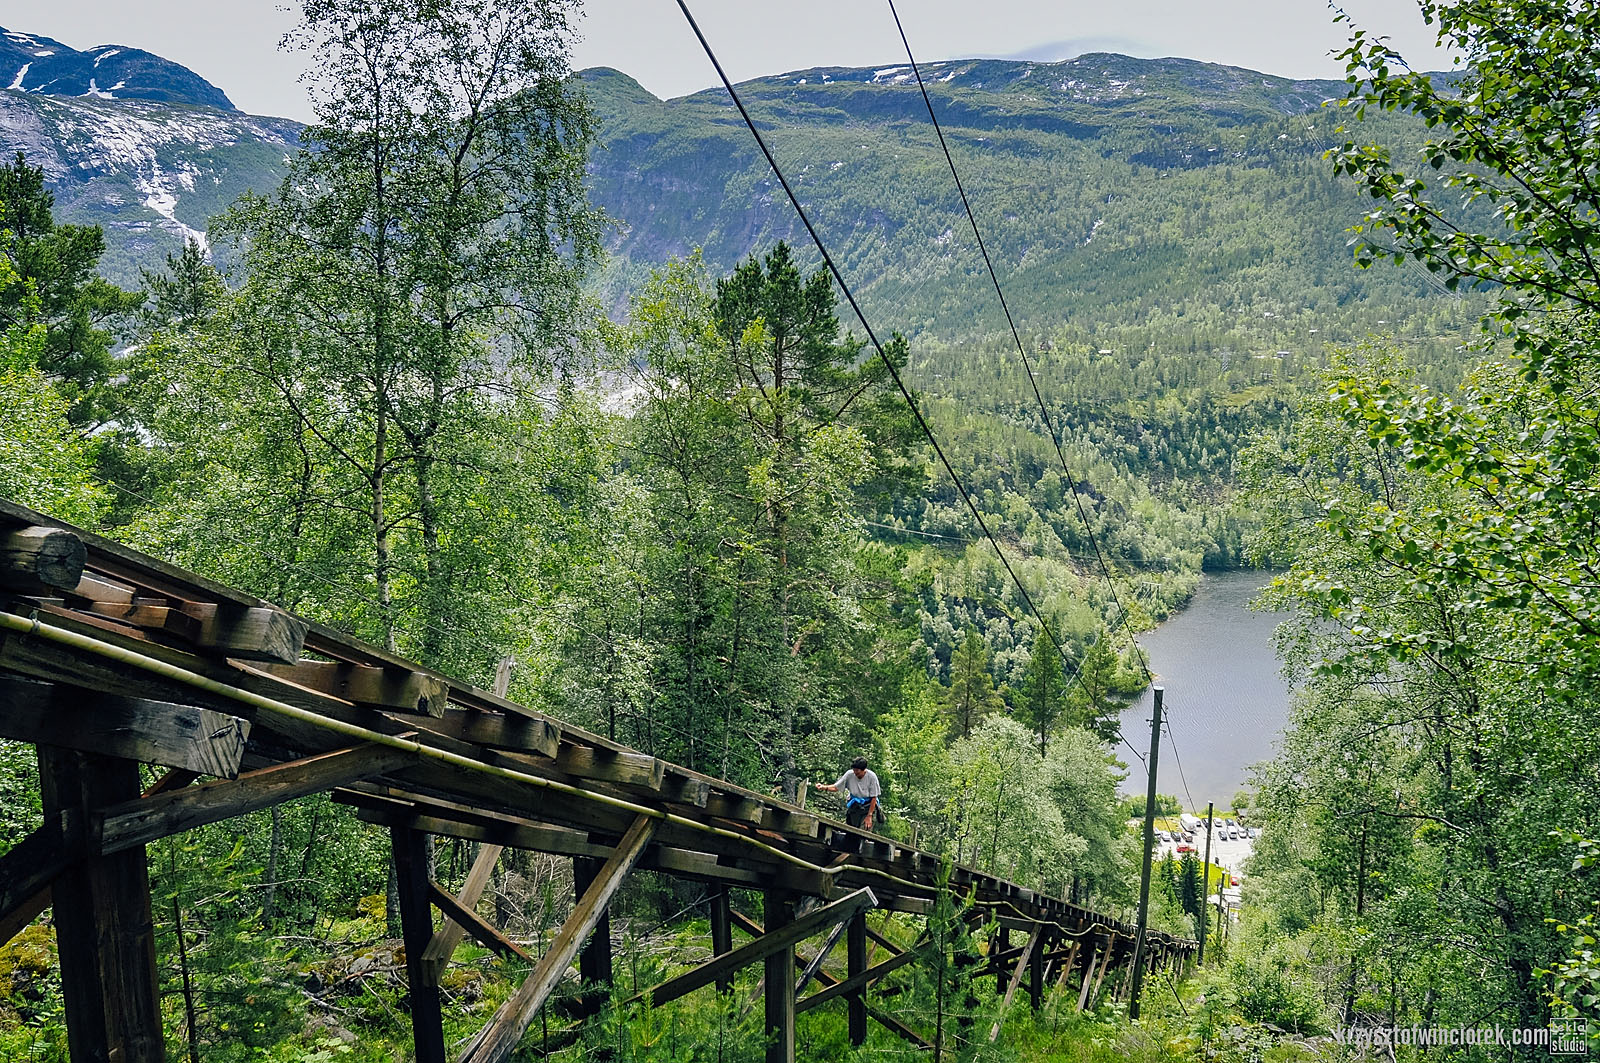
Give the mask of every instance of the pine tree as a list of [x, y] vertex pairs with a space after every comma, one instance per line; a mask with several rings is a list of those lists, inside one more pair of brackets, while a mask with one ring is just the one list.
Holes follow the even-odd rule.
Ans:
[[970, 631], [952, 656], [950, 672], [951, 680], [946, 703], [953, 728], [964, 738], [969, 737], [974, 726], [989, 714], [1003, 710], [1003, 702], [995, 688], [989, 668], [989, 650], [983, 638], [977, 631]]
[[1038, 734], [1040, 756], [1046, 755], [1048, 734], [1066, 709], [1066, 692], [1060, 654], [1046, 631], [1041, 630], [1035, 638], [1031, 656], [1021, 686], [1021, 705], [1023, 718]]

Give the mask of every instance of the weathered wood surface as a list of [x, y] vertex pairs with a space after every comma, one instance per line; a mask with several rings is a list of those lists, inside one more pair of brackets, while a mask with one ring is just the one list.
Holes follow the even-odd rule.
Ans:
[[523, 983], [468, 1045], [461, 1058], [461, 1063], [497, 1063], [509, 1057], [534, 1017], [570, 964], [583, 942], [602, 915], [611, 898], [642, 853], [656, 827], [656, 821], [641, 816], [634, 823], [600, 871], [557, 935], [550, 947]]
[[[801, 938], [794, 937], [794, 896], [779, 890], [768, 890], [763, 894], [767, 933], [761, 940], [781, 944], [776, 950], [768, 953], [764, 959], [765, 983], [773, 988], [765, 996], [766, 1063], [795, 1063], [795, 997], [788, 989], [795, 979], [795, 957], [793, 944]], [[874, 902], [871, 893], [867, 890], [866, 902]], [[854, 914], [857, 908], [852, 907], [846, 917]]]
[[82, 577], [87, 560], [87, 547], [79, 536], [63, 529], [35, 525], [27, 527], [0, 532], [0, 586], [27, 592], [51, 592], [75, 588]]
[[1025, 971], [1040, 942], [1042, 928], [1035, 927], [1019, 955], [1004, 994], [1000, 1015], [992, 1025], [988, 1039], [992, 1043], [997, 1040], [1004, 1017], [1010, 1008]]
[[441, 995], [438, 985], [426, 976], [424, 954], [433, 933], [430, 902], [430, 878], [426, 837], [419, 832], [401, 827], [390, 830], [408, 978], [408, 998], [416, 1063], [447, 1063], [442, 1024]]
[[274, 662], [261, 665], [264, 672], [306, 688], [322, 691], [340, 699], [355, 704], [438, 718], [445, 714], [449, 695], [449, 686], [442, 678], [427, 672], [344, 662], [298, 660], [293, 663]]
[[[459, 928], [463, 934], [469, 935], [480, 944], [503, 957], [534, 963], [536, 959], [519, 945], [506, 937], [473, 910], [465, 906], [453, 895], [447, 892], [437, 882], [429, 882], [428, 899], [449, 921], [447, 926]], [[431, 971], [424, 971], [423, 977], [437, 983], [438, 975]], [[428, 960], [428, 952], [426, 947], [423, 952], [424, 962]], [[439, 940], [437, 932], [432, 940]]]
[[27, 835], [0, 858], [0, 947], [9, 941], [42, 911], [51, 886], [57, 877], [83, 856], [82, 836], [77, 810], [63, 810]]
[[[917, 959], [922, 950], [909, 950], [849, 976], [843, 980], [833, 980], [831, 984], [798, 1001], [797, 1010], [802, 1013], [838, 997], [859, 995], [860, 991], [887, 975]], [[865, 1006], [863, 1001], [863, 1015]]]
[[[428, 943], [424, 955], [424, 969], [426, 977], [437, 983], [454, 952], [470, 929], [463, 920], [454, 918], [452, 910], [440, 905], [441, 909], [450, 918]], [[472, 913], [490, 880], [503, 848], [500, 844], [485, 843], [480, 848], [460, 892], [454, 899], [456, 907]]]
[[[112, 857], [88, 856], [67, 868], [53, 884], [54, 917], [71, 1056], [74, 1060], [104, 1060], [122, 1063], [165, 1063], [146, 854], [140, 847]], [[47, 822], [65, 813], [86, 819], [91, 809], [140, 793], [139, 769], [137, 763], [43, 745], [39, 750], [41, 792]]]
[[46, 744], [229, 778], [236, 776], [251, 726], [248, 720], [185, 704], [89, 692], [77, 688], [0, 676], [0, 736], [36, 744]]
[[100, 811], [95, 818], [99, 851], [108, 854], [210, 823], [217, 822], [392, 770], [410, 758], [404, 751], [368, 744], [245, 773], [236, 779], [203, 784], [115, 805]]

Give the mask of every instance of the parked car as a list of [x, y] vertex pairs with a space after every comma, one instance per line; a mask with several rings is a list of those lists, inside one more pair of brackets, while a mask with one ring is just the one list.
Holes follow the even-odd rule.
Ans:
[[1188, 844], [1179, 844], [1176, 851], [1181, 854], [1186, 853], [1193, 853], [1197, 852], [1195, 846]]

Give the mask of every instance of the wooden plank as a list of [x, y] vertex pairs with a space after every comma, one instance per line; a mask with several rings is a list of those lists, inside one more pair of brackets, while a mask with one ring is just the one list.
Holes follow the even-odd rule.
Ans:
[[420, 832], [405, 828], [395, 828], [390, 831], [406, 961], [409, 1011], [411, 1016], [416, 1063], [446, 1063], [439, 987], [427, 978], [424, 963], [425, 948], [433, 935], [429, 887], [433, 885], [429, 876], [426, 836]]
[[[141, 846], [111, 857], [90, 856], [74, 864], [53, 884], [54, 918], [71, 1059], [104, 1060], [120, 1063], [165, 1063], [146, 855]], [[39, 749], [41, 793], [47, 821], [67, 811], [85, 821], [91, 809], [140, 794], [139, 764], [45, 745]]]
[[1097, 961], [1100, 957], [1097, 951], [1098, 940], [1091, 940], [1086, 947], [1080, 990], [1074, 1011], [1081, 1012], [1086, 1009], [1090, 995]]
[[[628, 1005], [649, 1000], [656, 1007], [679, 998], [749, 964], [762, 960], [777, 951], [792, 950], [796, 943], [861, 911], [874, 907], [877, 900], [870, 889], [863, 888], [796, 919], [780, 931], [765, 931], [746, 916], [730, 910], [730, 921], [748, 933], [756, 935], [755, 939], [631, 998]], [[792, 974], [781, 984], [792, 984]]]
[[94, 573], [85, 571], [77, 585], [66, 593], [72, 597], [92, 602], [130, 604], [138, 594], [137, 589], [105, 579]]
[[236, 776], [251, 725], [248, 720], [185, 704], [87, 692], [76, 688], [0, 676], [0, 736], [20, 741], [56, 746], [230, 778]]
[[556, 766], [560, 771], [578, 778], [599, 780], [626, 786], [655, 790], [660, 790], [665, 773], [665, 762], [641, 753], [624, 753], [588, 746], [563, 744], [557, 754]]
[[997, 1040], [1004, 1017], [1010, 1008], [1025, 971], [1039, 943], [1043, 927], [1036, 926], [1030, 935], [1018, 958], [1005, 992], [999, 1016], [992, 1025], [989, 1037], [991, 1044]]
[[177, 608], [166, 605], [164, 601], [134, 598], [129, 601], [90, 601], [83, 607], [86, 611], [110, 618], [129, 626], [163, 632], [188, 641], [197, 641], [202, 627], [198, 620]]
[[87, 558], [87, 548], [79, 536], [63, 529], [37, 525], [0, 532], [0, 586], [27, 593], [50, 592], [75, 588], [82, 577]]
[[292, 664], [278, 662], [262, 664], [261, 670], [302, 687], [321, 691], [354, 704], [437, 718], [445, 714], [450, 688], [442, 678], [427, 672], [340, 662], [300, 660]]
[[[591, 1017], [600, 1013], [610, 998], [613, 981], [613, 969], [611, 947], [611, 922], [608, 907], [603, 908], [586, 943], [581, 948], [578, 959], [580, 986], [577, 1014], [580, 1019]], [[573, 862], [575, 904], [580, 901], [601, 870], [602, 862], [590, 857], [574, 857]]]
[[0, 947], [32, 921], [46, 905], [52, 882], [77, 860], [83, 858], [82, 831], [74, 826], [76, 810], [63, 812], [47, 820], [45, 825], [35, 829], [0, 857]]
[[641, 815], [635, 821], [560, 930], [551, 946], [516, 992], [505, 1002], [490, 1021], [471, 1041], [461, 1057], [461, 1063], [496, 1063], [509, 1058], [551, 991], [560, 979], [620, 885], [644, 850], [655, 830], [656, 820]]
[[[797, 1002], [797, 1011], [801, 1013], [842, 996], [851, 996], [890, 973], [919, 958], [920, 950], [910, 950], [850, 976], [843, 980], [827, 979], [832, 984]], [[863, 1000], [863, 1015], [865, 1012], [865, 1004]]]
[[324, 792], [342, 784], [387, 772], [413, 759], [413, 754], [383, 746], [368, 744], [240, 774], [235, 780], [212, 782], [108, 807], [98, 814], [91, 836], [97, 838], [101, 855], [115, 853], [166, 836], [275, 805], [310, 794]]
[[713, 788], [704, 806], [707, 814], [712, 817], [758, 825], [763, 822], [764, 805], [758, 800], [735, 793], [722, 792]]
[[[424, 968], [426, 976], [436, 985], [452, 955], [469, 930], [466, 923], [453, 917], [450, 909], [440, 904], [442, 912], [451, 917], [429, 942], [424, 953]], [[461, 891], [454, 899], [456, 906], [468, 912], [474, 912], [477, 904], [488, 884], [503, 848], [500, 844], [486, 843], [480, 847]]]
[[[507, 938], [470, 908], [462, 904], [457, 897], [448, 893], [436, 882], [430, 881], [428, 891], [429, 900], [447, 919], [447, 927], [460, 927], [463, 934], [468, 934], [485, 947], [506, 958], [517, 959], [531, 964], [535, 962], [535, 958], [514, 942]], [[425, 962], [429, 953], [425, 948], [424, 956]], [[439, 936], [436, 932], [432, 940], [437, 941]]]

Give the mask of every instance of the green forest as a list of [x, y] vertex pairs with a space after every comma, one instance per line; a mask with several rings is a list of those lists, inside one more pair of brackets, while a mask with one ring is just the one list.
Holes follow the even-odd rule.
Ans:
[[[1137, 1021], [1117, 1001], [1080, 1013], [1064, 995], [1008, 1008], [958, 960], [987, 949], [947, 896], [920, 931], [948, 947], [893, 974], [884, 1008], [940, 1035], [935, 1058], [962, 1061], [1375, 1058], [1345, 1034], [1401, 1027], [1566, 1031], [1600, 1051], [1600, 731], [1590, 700], [1600, 675], [1600, 412], [1593, 350], [1600, 340], [1599, 11], [1558, 0], [1421, 0], [1460, 65], [1450, 76], [1415, 73], [1374, 28], [1350, 25], [1342, 99], [1293, 117], [1240, 95], [1238, 157], [1225, 166], [1193, 164], [1184, 108], [1142, 117], [1170, 132], [1076, 158], [1126, 189], [1117, 205], [1082, 204], [1071, 180], [1028, 190], [1038, 209], [983, 224], [1038, 255], [1000, 279], [1026, 313], [1020, 330], [1043, 397], [1034, 394], [976, 263], [923, 262], [921, 278], [871, 252], [870, 164], [806, 188], [827, 225], [852, 225], [846, 275], [863, 277], [881, 359], [795, 225], [742, 219], [750, 199], [682, 212], [689, 254], [616, 253], [616, 189], [589, 187], [590, 159], [633, 136], [643, 151], [673, 151], [624, 76], [570, 71], [577, 0], [303, 0], [291, 43], [306, 50], [317, 114], [279, 187], [241, 194], [207, 230], [220, 256], [192, 242], [129, 289], [101, 277], [102, 232], [58, 221], [45, 173], [20, 154], [0, 167], [0, 496], [119, 541], [658, 758], [837, 814], [815, 787], [864, 755], [883, 779], [881, 834], [1125, 920], [1139, 901], [1143, 776], [1118, 717], [1151, 680], [1133, 637], [1181, 609], [1209, 570], [1265, 568], [1293, 703], [1280, 752], [1227, 811], [1261, 831], [1233, 918], [1200, 917], [1222, 876], [1193, 858], [1156, 863], [1148, 925], [1185, 938], [1210, 931], [1204, 968], [1147, 982]], [[412, 1050], [389, 835], [322, 795], [161, 840], [149, 849], [167, 1051], [173, 1061], [403, 1060]], [[705, 891], [642, 871], [615, 898], [616, 1002], [572, 1037], [584, 987], [569, 978], [523, 1042], [517, 1059], [762, 1060], [756, 976], [652, 1010], [626, 999], [704, 957]], [[69, 1058], [49, 912], [0, 948], [0, 1062]], [[481, 905], [482, 918], [537, 953], [573, 905], [570, 861], [508, 851]], [[460, 1045], [513, 990], [523, 967], [468, 943], [443, 976], [447, 1044]], [[0, 741], [0, 856], [42, 822], [33, 746]], [[800, 1019], [801, 1060], [925, 1059], [883, 1028], [852, 1048], [841, 1016], [821, 1008]], [[965, 225], [947, 177], [930, 164], [908, 218], [928, 239]], [[1297, 248], [1260, 204], [1282, 191], [1325, 206], [1324, 244]], [[826, 94], [765, 78], [755, 98], [826, 127]], [[1392, 1058], [1545, 1059], [1548, 1047], [1458, 1046], [1386, 1049]], [[469, 844], [441, 838], [430, 854], [439, 883], [460, 885], [474, 859]], [[1029, 152], [1028, 106], [1018, 103], [985, 166]], [[1189, 247], [1183, 218], [1232, 218], [1233, 245]], [[1213, 283], [1239, 255], [1263, 262], [1252, 292]], [[948, 475], [891, 377], [901, 375], [961, 483]], [[854, 146], [861, 131], [842, 127], [811, 143], [819, 158]], [[1101, 207], [1162, 225], [1108, 225], [1105, 243], [1090, 242]], [[892, 915], [880, 933], [910, 948], [921, 925]], [[723, 124], [729, 152], [755, 158], [739, 127]], [[759, 920], [759, 892], [734, 901]]]

